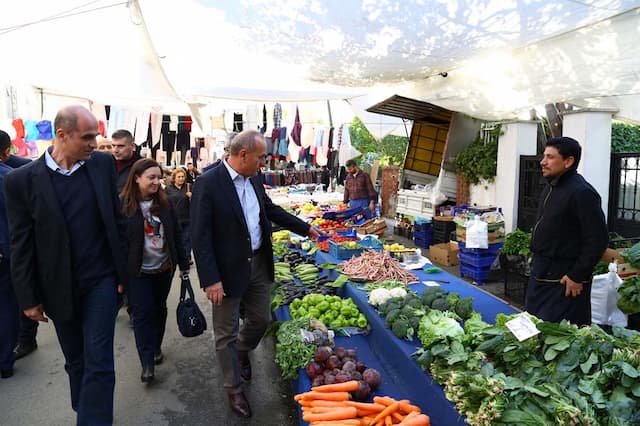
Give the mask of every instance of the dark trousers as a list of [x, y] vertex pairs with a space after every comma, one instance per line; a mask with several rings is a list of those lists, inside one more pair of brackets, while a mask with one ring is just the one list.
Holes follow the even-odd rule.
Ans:
[[36, 342], [36, 338], [38, 326], [39, 325], [38, 321], [31, 320], [30, 318], [26, 317], [23, 312], [20, 312], [19, 317], [19, 321], [18, 342], [21, 343], [30, 344]]
[[115, 276], [108, 276], [98, 280], [92, 285], [78, 291], [74, 308], [74, 317], [68, 322], [53, 322], [65, 359], [65, 369], [69, 375], [72, 407], [77, 413], [77, 425], [111, 425], [113, 421], [113, 399], [115, 383], [114, 358], [114, 332], [117, 309]]
[[[224, 379], [224, 386], [229, 393], [238, 393], [241, 389], [240, 366], [237, 351], [249, 351], [255, 349], [259, 343], [271, 320], [270, 301], [270, 289], [271, 285], [266, 261], [271, 261], [266, 254], [266, 250], [260, 250], [253, 258], [249, 288], [243, 296], [234, 298], [225, 296], [221, 305], [213, 305], [213, 326], [217, 359], [222, 371]], [[244, 307], [244, 317], [242, 330], [239, 327], [239, 313], [241, 303]]]
[[7, 370], [13, 368], [15, 359], [13, 351], [17, 343], [18, 329], [18, 314], [19, 310], [12, 285], [9, 262], [7, 259], [0, 262], [0, 369]]
[[130, 305], [133, 311], [134, 334], [139, 357], [142, 365], [153, 364], [154, 354], [160, 351], [165, 331], [167, 315], [167, 307], [166, 302], [170, 289], [174, 270], [155, 274], [147, 274], [143, 273], [137, 277], [130, 277], [128, 291]]
[[186, 223], [188, 224], [181, 224], [181, 232], [182, 240], [185, 251], [189, 259], [191, 256], [191, 246], [190, 227], [190, 223]]

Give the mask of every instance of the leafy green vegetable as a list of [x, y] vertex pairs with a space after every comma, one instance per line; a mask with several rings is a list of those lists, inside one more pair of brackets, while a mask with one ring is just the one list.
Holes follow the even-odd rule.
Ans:
[[418, 336], [423, 345], [428, 348], [436, 342], [456, 340], [461, 340], [464, 336], [464, 331], [456, 319], [452, 318], [450, 312], [443, 312], [435, 310], [431, 310], [425, 315], [421, 319], [418, 331]]
[[302, 337], [301, 330], [305, 330], [309, 328], [309, 320], [304, 318], [282, 322], [276, 334], [276, 348], [275, 361], [281, 369], [283, 377], [287, 379], [297, 378], [299, 370], [307, 365], [312, 359], [316, 349], [314, 344], [309, 345], [304, 342]]
[[634, 276], [624, 280], [622, 285], [617, 289], [620, 296], [617, 302], [618, 307], [624, 314], [634, 314], [640, 312], [640, 277]]
[[631, 247], [621, 252], [621, 254], [624, 260], [629, 263], [635, 268], [640, 268], [640, 242], [635, 244]]
[[527, 258], [531, 258], [532, 254], [530, 250], [531, 233], [525, 232], [519, 229], [515, 229], [515, 230], [505, 235], [505, 239], [503, 247], [501, 249], [501, 254], [512, 255], [519, 255]]

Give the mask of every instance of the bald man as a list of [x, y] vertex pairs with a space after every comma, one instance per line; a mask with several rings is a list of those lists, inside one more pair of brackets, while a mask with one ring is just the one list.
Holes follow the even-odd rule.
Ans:
[[[117, 308], [116, 293], [126, 281], [126, 249], [123, 243], [124, 228], [116, 190], [116, 177], [113, 156], [95, 151], [99, 123], [88, 110], [80, 106], [70, 106], [59, 111], [54, 121], [55, 143], [37, 160], [11, 172], [5, 177], [4, 188], [11, 239], [11, 273], [18, 302], [25, 315], [33, 320], [44, 322], [52, 319], [65, 360], [65, 369], [69, 376], [72, 408], [77, 411], [77, 425], [107, 425], [113, 423], [113, 396], [115, 381], [113, 347], [114, 331]], [[42, 411], [42, 422], [46, 422], [46, 412]]]

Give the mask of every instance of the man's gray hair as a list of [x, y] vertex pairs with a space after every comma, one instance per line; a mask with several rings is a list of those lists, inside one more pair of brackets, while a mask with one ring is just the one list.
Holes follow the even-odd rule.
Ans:
[[255, 152], [258, 142], [258, 138], [262, 139], [263, 137], [261, 133], [255, 130], [246, 130], [239, 133], [229, 142], [228, 149], [229, 154], [232, 156], [238, 155], [238, 154], [243, 148], [249, 152]]

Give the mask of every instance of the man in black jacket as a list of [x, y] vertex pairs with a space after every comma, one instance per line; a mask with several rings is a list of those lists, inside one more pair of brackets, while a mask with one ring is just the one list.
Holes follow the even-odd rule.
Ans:
[[[270, 304], [270, 288], [274, 277], [273, 254], [271, 239], [271, 221], [302, 235], [317, 238], [319, 234], [317, 230], [272, 203], [257, 175], [266, 158], [266, 142], [258, 131], [248, 130], [239, 134], [231, 141], [228, 158], [199, 177], [193, 189], [191, 212], [192, 242], [200, 283], [208, 298], [213, 304], [213, 325], [217, 358], [224, 377], [224, 386], [228, 393], [230, 408], [241, 417], [251, 417], [251, 410], [242, 390], [242, 380], [251, 380], [249, 354], [259, 343], [271, 319]], [[238, 330], [240, 304], [244, 306], [245, 316], [242, 328]]]
[[111, 424], [113, 420], [113, 396], [115, 381], [113, 346], [115, 319], [117, 310], [116, 293], [126, 282], [126, 247], [124, 243], [124, 224], [116, 191], [116, 178], [113, 158], [106, 154], [95, 151], [98, 122], [88, 110], [80, 106], [69, 106], [59, 111], [55, 119], [56, 142], [37, 160], [6, 175], [4, 187], [11, 238], [11, 274], [20, 307], [30, 319], [46, 322], [52, 319], [65, 359], [65, 369], [69, 376], [72, 406], [77, 413], [77, 424]]
[[116, 158], [117, 183], [117, 189], [119, 194], [121, 192], [128, 178], [131, 167], [135, 162], [141, 158], [137, 152], [132, 133], [125, 129], [118, 129], [112, 135], [113, 156]]
[[533, 257], [525, 304], [527, 311], [546, 321], [558, 322], [565, 319], [576, 325], [586, 325], [591, 323], [591, 313], [590, 296], [592, 271], [602, 256], [608, 244], [608, 233], [601, 205], [601, 198], [593, 187], [576, 171], [581, 157], [581, 147], [577, 141], [568, 137], [551, 138], [547, 143], [541, 163], [543, 177], [547, 179], [548, 184], [541, 195], [537, 218], [532, 234], [531, 247]]

